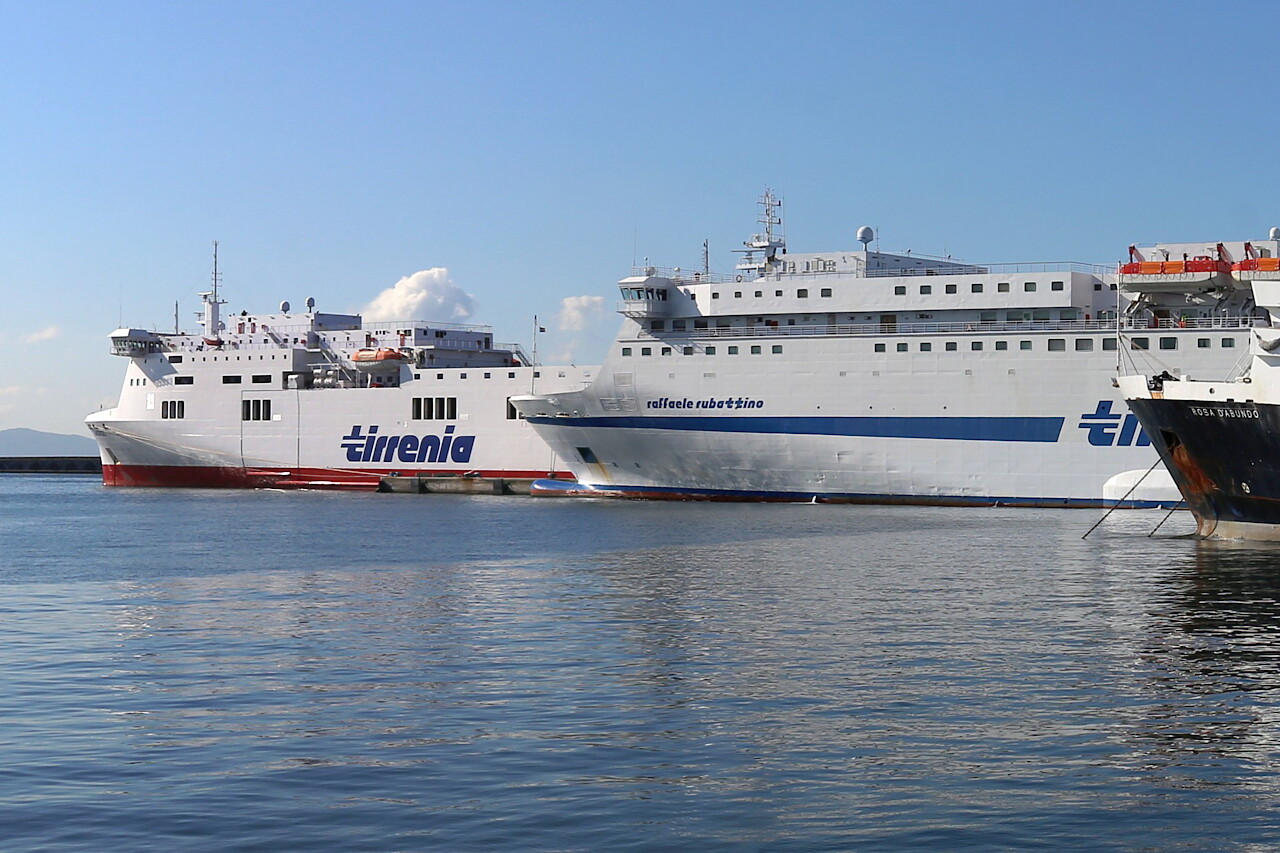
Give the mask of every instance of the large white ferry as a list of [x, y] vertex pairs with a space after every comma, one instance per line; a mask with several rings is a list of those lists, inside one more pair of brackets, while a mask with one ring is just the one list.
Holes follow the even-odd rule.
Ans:
[[[1119, 293], [1116, 268], [1072, 263], [988, 265], [872, 250], [871, 228], [858, 231], [861, 250], [790, 254], [780, 231], [779, 201], [768, 190], [761, 200], [763, 232], [746, 242], [745, 260], [729, 275], [644, 266], [620, 281], [622, 329], [590, 387], [513, 398], [514, 404], [572, 471], [577, 484], [535, 483], [535, 490], [646, 497], [811, 500], [1034, 506], [1106, 506], [1125, 496], [1132, 505], [1172, 504], [1178, 497], [1173, 486], [1129, 490], [1158, 458], [1114, 385], [1120, 355], [1117, 329], [1126, 329], [1125, 354], [1157, 371], [1176, 360], [1187, 373], [1227, 376], [1240, 367], [1256, 312], [1247, 292], [1216, 288], [1208, 275], [1182, 273], [1176, 301], [1150, 299], [1140, 288], [1142, 273], [1129, 276], [1132, 293]], [[1146, 277], [1168, 289], [1164, 246], [1134, 249], [1131, 263], [1155, 265]], [[1198, 244], [1190, 268], [1212, 248]]]
[[316, 312], [310, 298], [305, 311], [293, 313], [285, 302], [277, 313], [221, 316], [216, 263], [212, 290], [203, 294], [202, 332], [162, 332], [122, 327], [111, 334], [112, 352], [129, 360], [117, 406], [88, 415], [85, 422], [100, 445], [104, 484], [114, 486], [167, 486], [373, 488], [388, 473], [523, 478], [569, 476], [569, 472], [508, 402], [513, 395], [580, 388], [594, 376], [594, 368], [538, 366], [516, 345], [494, 343], [490, 327], [406, 320], [372, 322], [355, 315]]

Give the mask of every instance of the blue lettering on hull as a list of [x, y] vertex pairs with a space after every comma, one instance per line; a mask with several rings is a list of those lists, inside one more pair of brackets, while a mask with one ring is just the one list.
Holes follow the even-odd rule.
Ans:
[[351, 462], [398, 462], [410, 464], [452, 462], [465, 465], [470, 462], [475, 442], [475, 435], [455, 435], [455, 426], [445, 426], [443, 435], [380, 435], [378, 425], [370, 425], [367, 432], [362, 432], [361, 425], [353, 425], [351, 433], [343, 437], [341, 446], [346, 450], [346, 459]]

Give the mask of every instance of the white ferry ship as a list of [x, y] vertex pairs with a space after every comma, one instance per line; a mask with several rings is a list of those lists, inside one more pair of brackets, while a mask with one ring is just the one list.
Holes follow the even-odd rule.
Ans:
[[128, 360], [118, 405], [89, 415], [85, 422], [100, 445], [105, 486], [155, 486], [375, 488], [384, 474], [498, 477], [520, 479], [569, 476], [569, 472], [508, 402], [513, 395], [580, 388], [594, 377], [594, 368], [537, 366], [517, 345], [494, 343], [490, 327], [405, 320], [370, 322], [357, 315], [316, 312], [313, 299], [297, 314], [284, 302], [277, 313], [222, 316], [215, 259], [214, 287], [203, 295], [201, 333], [162, 332], [122, 327], [111, 334], [112, 352]]
[[[1225, 376], [1240, 368], [1256, 313], [1248, 293], [1222, 286], [1185, 264], [1175, 301], [1117, 290], [1117, 268], [1071, 263], [989, 265], [873, 250], [871, 228], [858, 231], [861, 250], [790, 254], [781, 233], [780, 202], [767, 191], [761, 200], [763, 232], [746, 241], [745, 259], [729, 276], [645, 266], [620, 281], [622, 328], [590, 387], [513, 398], [514, 404], [571, 470], [577, 483], [535, 482], [535, 490], [657, 498], [800, 500], [1046, 506], [1137, 505], [1171, 505], [1179, 499], [1173, 485], [1128, 492], [1158, 458], [1114, 385], [1119, 358], [1117, 329], [1129, 330], [1126, 354], [1158, 371], [1175, 360], [1189, 373]], [[1131, 260], [1168, 290], [1163, 245], [1135, 251]]]

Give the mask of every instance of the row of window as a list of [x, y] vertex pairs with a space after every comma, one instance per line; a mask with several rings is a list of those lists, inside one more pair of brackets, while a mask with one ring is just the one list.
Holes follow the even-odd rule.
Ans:
[[[739, 354], [739, 346], [729, 344], [726, 348], [727, 354], [732, 355]], [[653, 356], [653, 348], [646, 346], [640, 348], [640, 356]], [[634, 347], [622, 347], [621, 354], [624, 358], [632, 356], [634, 351]], [[713, 345], [704, 346], [705, 354], [714, 356], [717, 352], [717, 347]], [[762, 354], [762, 345], [750, 345], [749, 350], [750, 354]], [[783, 354], [783, 346], [779, 344], [771, 345], [771, 354]], [[673, 354], [673, 347], [663, 346], [660, 350], [660, 355], [669, 356]], [[682, 355], [695, 355], [695, 348], [691, 346], [683, 346]]]
[[[272, 376], [268, 374], [263, 374], [259, 375], [252, 375], [251, 381], [256, 384], [269, 384], [272, 380]], [[243, 377], [239, 375], [224, 375], [222, 378], [222, 384], [242, 384]], [[189, 383], [177, 383], [180, 384], [191, 384]]]
[[269, 421], [272, 419], [271, 412], [271, 399], [244, 399], [242, 402], [242, 421]]
[[412, 401], [412, 420], [456, 420], [458, 415], [457, 402], [457, 397], [414, 397]]
[[[1093, 351], [1095, 342], [1093, 338], [1078, 338], [1074, 340], [1074, 351], [1084, 352]], [[1159, 337], [1157, 343], [1160, 350], [1174, 350], [1178, 348], [1178, 337]], [[1066, 351], [1066, 338], [1048, 338], [1047, 343], [1047, 351]], [[1130, 349], [1145, 350], [1150, 349], [1150, 339], [1145, 337], [1129, 338]], [[1106, 337], [1101, 339], [1101, 351], [1113, 351], [1117, 349], [1117, 342], [1115, 337]], [[1009, 349], [1009, 340], [996, 340], [994, 344], [995, 351], [1005, 351]], [[983, 340], [971, 340], [970, 351], [983, 351], [985, 344]], [[933, 343], [929, 341], [921, 341], [918, 345], [919, 352], [929, 352], [933, 350]], [[1211, 338], [1197, 338], [1197, 348], [1210, 348], [1212, 344]], [[1236, 341], [1228, 336], [1220, 340], [1221, 348], [1233, 348]], [[1033, 340], [1020, 340], [1019, 349], [1023, 351], [1033, 350]], [[948, 341], [944, 343], [945, 352], [953, 352], [959, 349], [956, 341]], [[909, 352], [909, 343], [899, 341], [895, 346], [897, 352]], [[882, 353], [887, 351], [887, 345], [883, 343], [875, 343], [874, 352]]]
[[162, 419], [180, 419], [185, 418], [185, 401], [179, 400], [172, 401], [166, 400], [161, 402], [161, 415]]
[[[796, 290], [796, 298], [804, 299], [810, 297], [809, 289], [805, 288], [801, 288]], [[819, 292], [820, 297], [825, 298], [831, 298], [833, 294], [832, 288], [821, 288]], [[762, 298], [764, 291], [758, 290], [754, 292], [754, 298]], [[733, 293], [733, 298], [742, 298], [743, 294], [740, 290]], [[782, 297], [784, 294], [784, 290], [775, 290], [775, 297]], [[721, 295], [719, 292], [712, 292], [711, 299], [719, 299]]]
[[[1036, 292], [1038, 288], [1038, 282], [1026, 280], [1023, 284], [1023, 292], [1028, 293]], [[1058, 293], [1065, 290], [1065, 281], [1050, 281], [1050, 290]], [[984, 292], [984, 284], [980, 282], [975, 282], [970, 284], [970, 293], [979, 294]], [[1009, 293], [1011, 289], [1010, 282], [997, 282], [997, 293]], [[921, 284], [918, 291], [922, 295], [932, 294], [934, 287], [930, 284]], [[958, 294], [958, 284], [945, 284], [945, 294]], [[899, 285], [894, 288], [895, 295], [907, 295], [907, 286]], [[1101, 290], [1101, 284], [1095, 284], [1095, 290]]]

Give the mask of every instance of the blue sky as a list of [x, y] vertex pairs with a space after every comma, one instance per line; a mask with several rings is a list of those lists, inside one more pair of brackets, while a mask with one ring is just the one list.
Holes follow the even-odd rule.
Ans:
[[551, 329], [539, 350], [587, 364], [600, 360], [617, 324], [610, 314], [575, 332], [554, 322], [565, 298], [598, 294], [614, 305], [614, 285], [638, 255], [664, 265], [697, 266], [703, 239], [710, 239], [713, 269], [731, 268], [732, 251], [755, 228], [755, 199], [767, 183], [785, 198], [786, 233], [793, 252], [853, 248], [858, 225], [877, 226], [883, 249], [946, 253], [975, 262], [1054, 260], [1115, 262], [1132, 241], [1238, 239], [1261, 236], [1280, 221], [1277, 208], [1274, 9], [1271, 4], [857, 2], [823, 3], [523, 3], [121, 2], [6, 3], [0, 35], [0, 310], [0, 356], [11, 370], [0, 386], [0, 426], [78, 432], [84, 415], [117, 397], [124, 364], [107, 354], [107, 335], [118, 323], [170, 329], [175, 299], [187, 328], [209, 274], [211, 240], [219, 240], [228, 308], [264, 311], [314, 295], [321, 309], [355, 312], [403, 277], [438, 267], [474, 299], [473, 321], [494, 325], [497, 339], [528, 342], [534, 313]]

